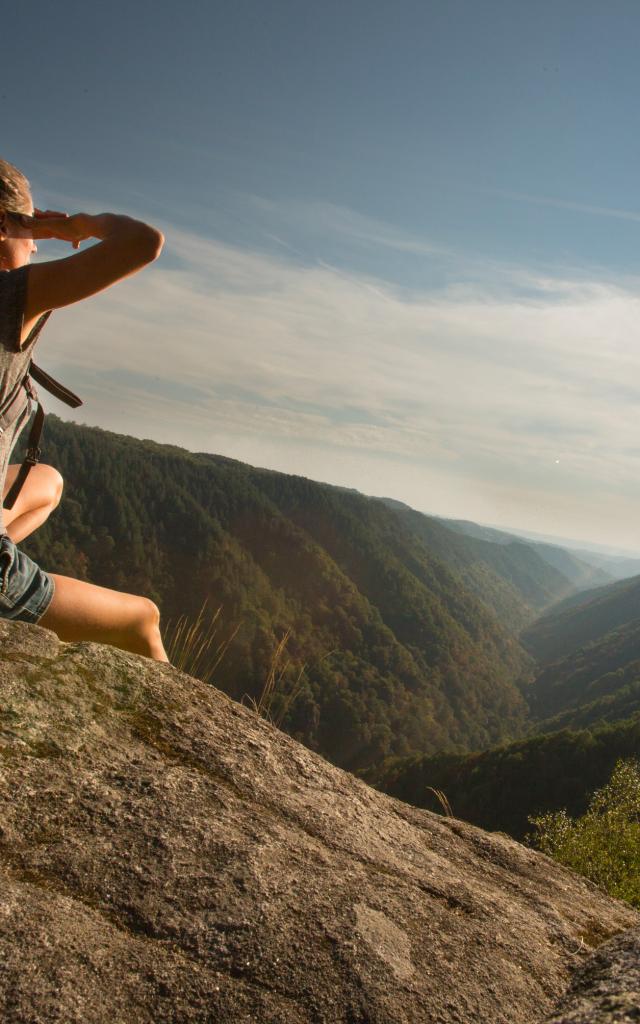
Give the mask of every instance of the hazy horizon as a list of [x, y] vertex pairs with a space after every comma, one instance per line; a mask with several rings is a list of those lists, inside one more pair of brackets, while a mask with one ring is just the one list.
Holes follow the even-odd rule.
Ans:
[[[1, 154], [28, 173], [39, 207], [121, 211], [151, 221], [166, 233], [166, 249], [153, 267], [84, 304], [55, 312], [38, 348], [38, 361], [85, 398], [82, 422], [392, 497], [428, 513], [637, 551], [640, 486], [640, 208], [636, 187], [640, 133], [634, 132], [639, 8], [627, 1], [606, 9], [589, 3], [510, 5], [494, 0], [480, 7], [467, 1], [327, 4], [315, 8], [278, 0], [266, 9], [249, 0], [219, 9], [194, 3], [180, 20], [168, 4], [130, 6], [115, 0], [106, 13], [88, 4], [58, 11], [40, 2], [13, 13], [15, 38], [27, 38], [40, 57], [27, 76], [16, 46], [5, 55], [5, 142]], [[75, 59], [64, 63], [49, 41], [64, 33]], [[42, 242], [38, 260], [68, 254], [64, 246]]]

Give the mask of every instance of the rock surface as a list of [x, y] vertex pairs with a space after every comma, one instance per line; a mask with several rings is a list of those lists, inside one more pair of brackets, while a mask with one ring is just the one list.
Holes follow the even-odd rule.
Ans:
[[64, 644], [45, 629], [0, 621], [0, 1018], [7, 1024], [192, 1024], [417, 1024], [514, 1024], [538, 1020], [549, 1012], [588, 951], [612, 935], [639, 922], [639, 915], [563, 868], [505, 837], [404, 805], [377, 792], [318, 757], [214, 689], [167, 666], [95, 644]]
[[554, 1015], [548, 1018], [545, 1024], [627, 1024], [640, 1021], [640, 929], [635, 928], [612, 939], [599, 948], [575, 974], [569, 990], [556, 1009]]

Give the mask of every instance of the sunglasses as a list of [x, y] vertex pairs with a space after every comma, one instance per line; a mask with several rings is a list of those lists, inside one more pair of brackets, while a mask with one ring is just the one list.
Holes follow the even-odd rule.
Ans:
[[31, 216], [24, 214], [18, 213], [13, 211], [5, 210], [5, 214], [23, 227], [29, 227], [33, 219]]

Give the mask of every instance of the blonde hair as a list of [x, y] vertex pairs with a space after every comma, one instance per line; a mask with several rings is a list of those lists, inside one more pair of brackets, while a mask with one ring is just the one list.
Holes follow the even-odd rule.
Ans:
[[0, 159], [0, 209], [15, 213], [29, 213], [32, 207], [32, 203], [30, 183], [18, 168], [6, 161]]

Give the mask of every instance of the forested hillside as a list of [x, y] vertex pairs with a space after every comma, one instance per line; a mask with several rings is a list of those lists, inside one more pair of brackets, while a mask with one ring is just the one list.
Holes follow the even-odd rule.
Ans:
[[530, 651], [540, 658], [538, 671], [526, 694], [531, 713], [530, 738], [478, 754], [411, 757], [388, 761], [375, 775], [375, 783], [392, 795], [433, 809], [438, 803], [430, 787], [444, 791], [456, 814], [486, 828], [504, 830], [520, 839], [527, 828], [527, 816], [564, 807], [574, 816], [584, 813], [591, 792], [606, 782], [618, 757], [637, 757], [640, 749], [640, 583], [637, 577], [569, 598], [553, 608], [524, 634]]
[[603, 637], [612, 631], [632, 623], [640, 618], [640, 575], [575, 595], [556, 605], [523, 633], [523, 642], [540, 664], [547, 664], [562, 658]]
[[640, 613], [635, 621], [620, 627], [541, 670], [529, 692], [530, 707], [541, 732], [565, 727], [582, 728], [600, 721], [626, 718], [640, 710]]
[[[199, 454], [48, 418], [46, 459], [60, 468], [67, 482], [62, 506], [24, 547], [47, 568], [120, 589], [148, 594], [160, 604], [165, 623], [185, 614], [194, 620], [206, 599], [210, 613], [223, 607], [217, 643], [236, 633], [216, 674], [216, 683], [237, 699], [260, 696], [279, 640], [289, 632], [285, 665], [273, 708], [287, 731], [342, 766], [372, 772], [379, 787], [419, 805], [435, 806], [427, 787], [443, 789], [458, 815], [486, 827], [523, 835], [528, 815], [562, 806], [580, 814], [592, 790], [606, 780], [616, 758], [637, 750], [640, 733], [639, 622], [623, 624], [583, 650], [574, 645], [612, 622], [633, 619], [636, 579], [571, 597], [526, 633], [532, 651], [569, 648], [561, 662], [542, 666], [534, 683], [533, 664], [515, 637], [520, 626], [571, 587], [568, 577], [525, 543], [502, 543], [450, 531], [442, 523], [401, 505], [293, 476], [261, 470], [217, 456]], [[557, 621], [570, 622], [569, 639], [562, 638]], [[532, 728], [551, 734], [531, 737]]]
[[211, 609], [223, 606], [223, 635], [239, 629], [217, 673], [216, 682], [236, 698], [261, 693], [277, 641], [290, 629], [288, 648], [291, 663], [282, 685], [292, 696], [282, 726], [338, 764], [356, 768], [379, 762], [383, 756], [443, 750], [478, 750], [524, 733], [527, 708], [519, 690], [530, 675], [530, 662], [521, 647], [495, 616], [395, 513], [379, 501], [301, 478], [263, 471], [229, 460], [77, 426], [48, 417], [45, 458], [60, 468], [67, 482], [62, 506], [24, 547], [47, 568], [120, 589], [149, 594], [159, 603], [165, 620], [184, 614], [195, 617], [206, 598]]
[[515, 632], [519, 632], [545, 609], [566, 597], [598, 582], [608, 582], [609, 578], [606, 573], [589, 565], [566, 550], [551, 545], [521, 540], [513, 535], [467, 522], [444, 519], [423, 514], [396, 500], [385, 498], [380, 500], [395, 511], [406, 527], [461, 576], [466, 586], [493, 608], [500, 620]]
[[489, 830], [504, 831], [520, 840], [529, 830], [528, 817], [543, 812], [566, 808], [572, 817], [584, 813], [594, 790], [607, 782], [618, 757], [637, 757], [640, 750], [640, 713], [627, 720], [578, 731], [567, 729], [547, 735], [539, 735], [480, 753], [465, 755], [447, 753], [429, 757], [416, 756], [390, 761], [368, 776], [369, 780], [389, 794], [420, 807], [442, 812], [441, 806], [431, 787], [444, 792], [456, 816]]

